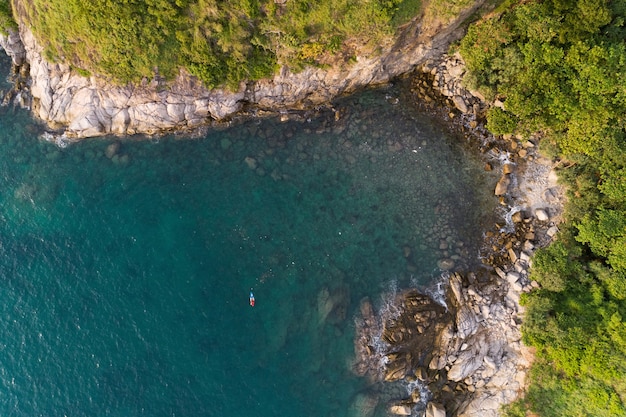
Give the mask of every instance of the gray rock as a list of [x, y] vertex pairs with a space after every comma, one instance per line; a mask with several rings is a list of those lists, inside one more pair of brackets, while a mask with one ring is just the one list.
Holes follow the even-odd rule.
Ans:
[[512, 271], [507, 273], [506, 278], [509, 283], [512, 284], [516, 282], [520, 279], [520, 274], [517, 272]]
[[475, 334], [478, 329], [478, 324], [475, 313], [466, 305], [463, 305], [458, 309], [456, 318], [457, 330], [459, 338], [464, 339], [473, 334]]
[[457, 109], [463, 113], [468, 113], [468, 109], [467, 105], [465, 101], [462, 96], [455, 95], [452, 99], [454, 104]]
[[471, 375], [482, 366], [483, 361], [483, 357], [472, 350], [468, 350], [461, 352], [457, 359], [448, 372], [448, 379], [454, 381], [461, 381]]
[[551, 226], [546, 232], [547, 236], [548, 236], [551, 238], [555, 236], [558, 232], [558, 227], [556, 226]]
[[5, 51], [12, 59], [14, 65], [20, 66], [23, 65], [26, 59], [26, 50], [22, 42], [19, 32], [13, 29], [8, 29], [6, 35], [0, 33], [0, 45]]

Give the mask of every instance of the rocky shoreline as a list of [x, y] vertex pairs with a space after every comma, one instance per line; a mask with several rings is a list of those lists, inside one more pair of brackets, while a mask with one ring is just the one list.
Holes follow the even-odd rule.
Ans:
[[[391, 415], [424, 415], [428, 417], [461, 416], [499, 416], [502, 406], [515, 400], [524, 392], [526, 375], [533, 358], [532, 350], [522, 345], [520, 328], [525, 312], [519, 303], [521, 294], [539, 286], [529, 278], [533, 251], [549, 243], [557, 232], [563, 205], [563, 191], [557, 183], [552, 163], [538, 154], [536, 138], [525, 142], [516, 137], [492, 138], [484, 128], [484, 113], [489, 105], [480, 95], [464, 88], [461, 82], [464, 69], [460, 56], [443, 56], [440, 60], [425, 63], [413, 81], [413, 92], [425, 106], [453, 129], [464, 133], [469, 140], [476, 140], [480, 151], [485, 154], [485, 170], [500, 170], [500, 178], [494, 190], [494, 197], [499, 199], [502, 220], [484, 233], [484, 246], [481, 253], [483, 267], [473, 271], [451, 269], [444, 274], [445, 306], [423, 291], [412, 289], [391, 295], [390, 304], [380, 311], [375, 311], [370, 300], [362, 300], [356, 327], [354, 372], [382, 385], [378, 393], [392, 391], [393, 395], [373, 394], [370, 404], [383, 400]], [[396, 390], [398, 382], [407, 388], [406, 392]], [[370, 416], [375, 410], [370, 408], [361, 414]]]
[[236, 92], [223, 89], [208, 90], [183, 70], [174, 81], [166, 81], [157, 77], [151, 80], [146, 79], [138, 85], [116, 85], [96, 76], [83, 77], [66, 64], [46, 62], [42, 48], [25, 22], [19, 22], [19, 31], [10, 29], [8, 36], [0, 35], [0, 44], [12, 58], [14, 65], [18, 67], [14, 72], [28, 74], [28, 81], [19, 85], [19, 90], [11, 94], [25, 96], [22, 105], [31, 109], [34, 115], [46, 123], [50, 129], [69, 138], [81, 138], [106, 135], [158, 134], [173, 131], [192, 131], [215, 122], [226, 121], [237, 115], [289, 114], [325, 105], [335, 98], [368, 86], [387, 82], [395, 77], [409, 72], [426, 61], [444, 53], [450, 44], [462, 36], [466, 19], [486, 4], [484, 0], [475, 0], [452, 21], [424, 23], [419, 17], [404, 26], [392, 45], [381, 46], [381, 51], [373, 56], [358, 56], [348, 62], [339, 61], [327, 68], [307, 68], [299, 72], [292, 72], [285, 68], [272, 78], [241, 84]]
[[4, 104], [11, 102], [30, 109], [51, 127], [71, 137], [85, 137], [112, 134], [124, 135], [195, 129], [212, 121], [227, 119], [236, 114], [282, 113], [288, 119], [289, 113], [327, 103], [333, 98], [366, 85], [383, 82], [418, 66], [411, 89], [428, 111], [440, 117], [442, 123], [470, 138], [485, 155], [485, 169], [499, 171], [499, 180], [494, 191], [502, 209], [502, 220], [484, 233], [483, 268], [473, 271], [458, 270], [462, 262], [439, 265], [446, 272], [445, 306], [424, 292], [409, 290], [390, 295], [391, 301], [386, 309], [377, 312], [369, 300], [363, 300], [357, 324], [355, 372], [384, 387], [356, 398], [353, 410], [355, 416], [370, 416], [381, 402], [394, 415], [459, 416], [498, 416], [502, 405], [511, 402], [524, 391], [526, 374], [532, 360], [532, 352], [522, 344], [520, 328], [524, 313], [519, 296], [537, 286], [528, 276], [534, 250], [549, 243], [556, 233], [562, 208], [563, 191], [557, 185], [551, 162], [540, 157], [536, 151], [537, 140], [524, 141], [517, 137], [491, 138], [484, 127], [484, 112], [490, 104], [478, 93], [467, 90], [462, 83], [464, 65], [460, 57], [443, 54], [449, 43], [460, 36], [459, 28], [463, 19], [459, 18], [435, 36], [420, 39], [420, 25], [409, 28], [401, 46], [382, 59], [365, 59], [349, 70], [326, 71], [310, 69], [298, 74], [283, 72], [274, 79], [242, 86], [239, 92], [205, 91], [183, 73], [173, 88], [165, 90], [157, 79], [140, 86], [105, 89], [100, 80], [80, 77], [65, 66], [44, 62], [40, 49], [27, 27], [0, 39], [0, 43], [11, 55], [15, 64], [12, 76], [17, 88], [4, 97]]

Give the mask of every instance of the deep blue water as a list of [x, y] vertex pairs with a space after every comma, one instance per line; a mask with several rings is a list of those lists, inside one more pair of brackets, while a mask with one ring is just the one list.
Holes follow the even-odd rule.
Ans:
[[[466, 153], [424, 116], [418, 115], [397, 88], [389, 87], [358, 94], [337, 103], [339, 121], [331, 114], [308, 121], [281, 122], [274, 119], [247, 122], [194, 139], [177, 137], [90, 139], [61, 148], [41, 138], [42, 129], [26, 112], [9, 106], [0, 110], [0, 416], [13, 416], [227, 416], [231, 417], [312, 416], [355, 416], [349, 408], [359, 392], [373, 389], [349, 370], [353, 354], [354, 320], [361, 297], [376, 299], [391, 286], [426, 285], [441, 275], [436, 261], [451, 256], [460, 268], [475, 265], [484, 214], [491, 210], [488, 188], [494, 181], [482, 172], [480, 161]], [[338, 301], [329, 314], [323, 298], [326, 293]], [[256, 292], [256, 307], [247, 305], [250, 287]], [[376, 413], [384, 416], [384, 403]]]

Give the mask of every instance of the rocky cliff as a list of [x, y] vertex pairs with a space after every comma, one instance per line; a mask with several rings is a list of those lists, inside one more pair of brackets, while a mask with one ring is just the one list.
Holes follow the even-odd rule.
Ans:
[[19, 32], [1, 38], [0, 43], [13, 58], [15, 65], [30, 65], [30, 80], [26, 85], [32, 96], [32, 112], [52, 128], [62, 131], [69, 137], [81, 138], [108, 134], [127, 135], [138, 133], [153, 134], [166, 131], [195, 129], [212, 121], [226, 119], [243, 111], [256, 112], [260, 111], [285, 112], [310, 108], [327, 103], [339, 95], [351, 92], [368, 85], [387, 82], [392, 78], [412, 70], [430, 58], [443, 54], [450, 43], [462, 36], [462, 23], [483, 4], [485, 0], [477, 0], [454, 20], [447, 23], [433, 22], [426, 24], [418, 18], [402, 28], [394, 45], [373, 57], [358, 57], [354, 63], [335, 65], [329, 68], [309, 68], [297, 73], [284, 69], [273, 78], [242, 84], [236, 92], [220, 89], [208, 90], [183, 70], [174, 81], [146, 80], [140, 85], [117, 86], [97, 77], [84, 78], [64, 63], [50, 63], [43, 57], [43, 49], [24, 22], [19, 22]]

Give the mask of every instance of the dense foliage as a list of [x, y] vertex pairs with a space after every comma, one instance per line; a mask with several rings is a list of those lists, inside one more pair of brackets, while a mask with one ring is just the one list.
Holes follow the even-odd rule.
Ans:
[[5, 34], [8, 28], [16, 27], [16, 23], [13, 19], [12, 12], [9, 0], [0, 0], [0, 33]]
[[100, 0], [14, 0], [15, 9], [24, 15], [45, 47], [48, 58], [65, 61], [84, 71], [102, 74], [122, 83], [153, 76], [157, 70], [160, 75], [171, 79], [181, 66], [201, 79], [209, 87], [225, 84], [233, 86], [246, 79], [256, 79], [272, 74], [280, 63], [296, 69], [306, 64], [323, 64], [326, 56], [341, 50], [347, 54], [346, 59], [354, 58], [357, 49], [373, 49], [390, 40], [396, 28], [420, 12], [420, 0], [320, 0], [316, 1], [296, 0], [129, 0], [120, 1]]
[[488, 116], [488, 127], [496, 133], [542, 133], [544, 151], [565, 161], [559, 175], [569, 189], [565, 223], [557, 241], [535, 255], [531, 276], [542, 285], [541, 289], [525, 296], [527, 314], [523, 330], [524, 341], [538, 348], [538, 359], [532, 372], [531, 385], [525, 400], [510, 409], [510, 415], [523, 415], [528, 408], [542, 416], [626, 416], [626, 206], [626, 26], [626, 0], [546, 0], [522, 2], [502, 14], [485, 19], [470, 28], [460, 47], [471, 73], [468, 82], [488, 96], [503, 101], [505, 110], [494, 108]]

